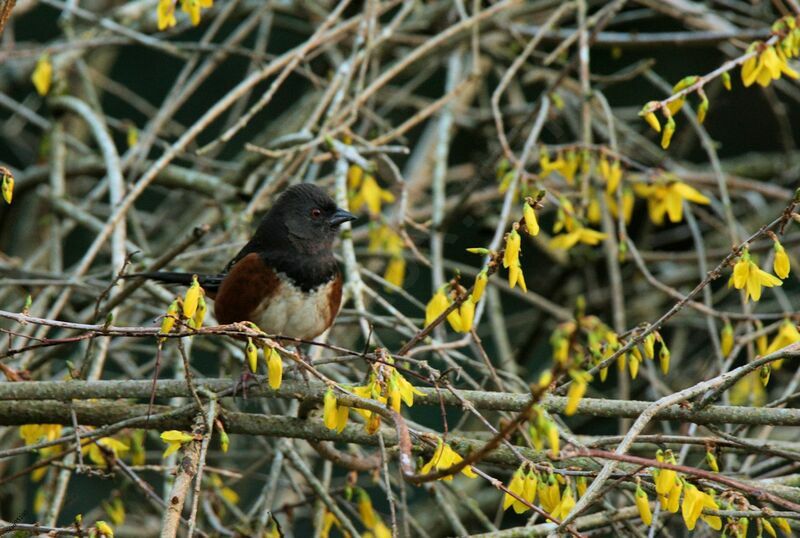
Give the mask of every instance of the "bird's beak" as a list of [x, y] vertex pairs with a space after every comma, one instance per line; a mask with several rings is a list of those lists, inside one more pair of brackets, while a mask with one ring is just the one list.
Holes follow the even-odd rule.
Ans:
[[357, 217], [345, 210], [338, 208], [329, 220], [330, 225], [333, 227], [339, 226], [345, 222], [356, 220]]

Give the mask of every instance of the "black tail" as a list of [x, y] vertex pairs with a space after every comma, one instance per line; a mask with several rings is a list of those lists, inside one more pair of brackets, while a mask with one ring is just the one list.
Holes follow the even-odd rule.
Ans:
[[[126, 278], [144, 278], [172, 284], [178, 284], [187, 286], [192, 283], [193, 273], [175, 272], [158, 272], [136, 273], [125, 275]], [[208, 292], [216, 292], [222, 282], [224, 275], [198, 275], [198, 280], [201, 286]]]

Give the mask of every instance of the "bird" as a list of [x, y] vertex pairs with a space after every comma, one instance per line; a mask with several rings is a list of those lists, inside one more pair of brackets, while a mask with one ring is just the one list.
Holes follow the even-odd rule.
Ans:
[[352, 213], [339, 207], [323, 189], [311, 183], [300, 183], [287, 188], [263, 217], [252, 237], [218, 274], [202, 275], [185, 272], [147, 272], [128, 275], [167, 283], [189, 285], [195, 276], [208, 297], [214, 300], [214, 314], [220, 325], [249, 321], [255, 323], [264, 333], [302, 340], [313, 340], [333, 324], [341, 305], [343, 278], [333, 251], [333, 244], [341, 224], [357, 219]]

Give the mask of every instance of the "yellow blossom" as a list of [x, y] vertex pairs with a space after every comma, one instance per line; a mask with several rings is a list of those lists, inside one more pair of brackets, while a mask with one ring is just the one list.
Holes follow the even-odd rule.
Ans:
[[398, 393], [401, 400], [409, 407], [413, 406], [414, 400], [414, 395], [424, 396], [424, 393], [422, 392], [405, 379], [405, 377], [396, 370], [394, 370], [391, 375], [391, 379], [396, 381], [398, 388]]
[[282, 381], [282, 361], [280, 355], [275, 348], [268, 346], [264, 348], [265, 361], [267, 365], [269, 385], [274, 391], [280, 388]]
[[6, 170], [0, 167], [0, 175], [2, 175], [2, 183], [0, 186], [0, 190], [2, 190], [2, 197], [8, 205], [12, 203], [14, 184], [14, 178], [12, 174]]
[[568, 389], [567, 396], [567, 402], [563, 413], [568, 416], [573, 415], [577, 410], [579, 403], [586, 391], [591, 377], [587, 372], [571, 371], [570, 374], [572, 381]]
[[565, 488], [561, 497], [561, 501], [552, 513], [553, 517], [562, 519], [566, 517], [574, 507], [576, 503], [571, 486], [568, 484]]
[[641, 519], [644, 524], [648, 526], [652, 523], [652, 514], [649, 501], [647, 496], [643, 489], [638, 484], [635, 493], [635, 502]]
[[119, 526], [124, 524], [126, 515], [124, 506], [122, 501], [118, 496], [110, 502], [104, 502], [101, 504], [114, 525]]
[[364, 174], [364, 169], [357, 165], [353, 164], [348, 168], [347, 178], [348, 182], [348, 188], [353, 190], [358, 189], [361, 184]]
[[378, 519], [375, 513], [369, 496], [366, 491], [361, 488], [358, 488], [358, 499], [357, 503], [359, 514], [364, 525], [367, 529], [372, 529], [376, 526]]
[[677, 223], [683, 219], [683, 200], [708, 206], [710, 200], [695, 189], [680, 181], [670, 181], [668, 182], [660, 182], [653, 185], [635, 185], [636, 193], [648, 199], [648, 212], [653, 223], [659, 225], [663, 224], [665, 215], [669, 217], [670, 222]]
[[27, 424], [19, 427], [19, 435], [24, 440], [26, 445], [38, 444], [40, 442], [48, 442], [56, 440], [61, 437], [62, 426], [59, 424]]
[[479, 301], [483, 294], [485, 289], [488, 282], [488, 274], [487, 269], [484, 268], [481, 272], [480, 271], [475, 279], [472, 295], [472, 300], [476, 303]]
[[198, 329], [202, 327], [207, 311], [207, 305], [205, 299], [204, 294], [200, 294], [198, 301], [198, 305], [196, 310], [192, 319], [195, 329]]
[[[159, 331], [161, 335], [167, 335], [173, 328], [177, 318], [179, 309], [179, 299], [176, 298], [169, 306], [165, 315], [162, 319], [160, 331]], [[165, 340], [165, 337], [161, 337], [160, 341]]]
[[509, 268], [519, 264], [519, 259], [521, 243], [521, 237], [515, 228], [512, 228], [511, 232], [507, 235], [506, 244], [503, 261], [503, 267]]
[[440, 288], [434, 295], [426, 306], [425, 321], [425, 326], [427, 327], [443, 313], [449, 307], [450, 302], [443, 290]]
[[524, 277], [524, 274], [521, 267], [521, 265], [518, 260], [517, 263], [509, 268], [509, 284], [512, 289], [519, 283], [521, 289], [525, 292], [527, 292], [527, 289]]
[[[525, 478], [525, 473], [522, 466], [515, 471], [509, 484], [507, 487], [508, 491], [520, 497], [524, 498]], [[507, 491], [504, 495], [503, 509], [506, 510], [510, 507], [513, 507], [515, 513], [519, 514], [523, 513], [529, 509], [527, 505], [517, 499], [509, 493]]]
[[540, 228], [536, 216], [535, 212], [533, 208], [530, 204], [526, 202], [523, 206], [523, 213], [525, 224], [526, 229], [529, 235], [534, 236], [538, 235]]
[[395, 199], [394, 195], [389, 191], [381, 188], [372, 174], [365, 174], [358, 190], [350, 200], [350, 206], [353, 211], [357, 211], [366, 206], [368, 213], [372, 216], [378, 216], [381, 212], [382, 203], [392, 203]]
[[671, 354], [667, 346], [662, 342], [659, 352], [659, 361], [662, 372], [666, 376], [669, 372], [670, 366], [670, 362]]
[[784, 248], [779, 241], [774, 242], [775, 257], [774, 255], [773, 269], [775, 273], [779, 278], [784, 279], [789, 275], [790, 269], [790, 260]]
[[734, 405], [745, 405], [755, 407], [761, 407], [766, 403], [767, 395], [763, 384], [760, 378], [759, 372], [752, 372], [739, 379], [732, 387], [730, 393], [730, 403]]
[[662, 132], [661, 145], [662, 149], [667, 149], [671, 142], [672, 137], [674, 134], [676, 126], [675, 122], [672, 116], [668, 116], [666, 124]]
[[762, 286], [769, 287], [780, 286], [783, 282], [776, 277], [760, 269], [751, 259], [749, 253], [745, 250], [737, 263], [735, 264], [733, 272], [733, 285], [738, 289], [745, 289], [745, 300], [747, 301], [751, 298], [756, 301], [760, 299]]
[[713, 530], [720, 530], [722, 526], [721, 519], [717, 516], [712, 516], [702, 515], [703, 508], [720, 509], [712, 496], [707, 493], [701, 491], [694, 485], [687, 483], [685, 487], [684, 499], [682, 507], [682, 514], [688, 530], [694, 530], [698, 518], [701, 517]]
[[323, 421], [326, 427], [332, 430], [337, 428], [337, 400], [332, 389], [328, 388], [323, 399]]
[[553, 458], [557, 458], [559, 454], [560, 450], [560, 442], [558, 429], [555, 423], [552, 420], [547, 422], [546, 428], [546, 432], [549, 445], [551, 449], [551, 454]]
[[43, 53], [38, 59], [34, 70], [31, 79], [39, 95], [44, 96], [49, 92], [52, 82], [53, 69], [49, 54]]
[[397, 287], [402, 287], [405, 278], [406, 262], [402, 256], [395, 256], [390, 259], [384, 273], [384, 279]]
[[192, 318], [195, 314], [199, 304], [199, 297], [203, 291], [199, 284], [197, 275], [193, 275], [191, 284], [184, 297], [183, 306], [183, 315], [187, 318]]
[[555, 474], [550, 473], [545, 480], [539, 480], [537, 488], [537, 492], [539, 497], [539, 502], [546, 512], [553, 514], [554, 512], [561, 502], [561, 495], [557, 480], [554, 475]]
[[728, 322], [726, 322], [723, 328], [720, 341], [721, 347], [722, 356], [727, 357], [731, 352], [734, 346], [734, 331], [732, 325]]
[[106, 522], [102, 520], [98, 520], [95, 524], [95, 528], [99, 535], [100, 536], [109, 538], [113, 538], [114, 535], [113, 530]]
[[755, 82], [764, 87], [768, 86], [773, 80], [777, 80], [783, 75], [793, 79], [800, 78], [800, 75], [789, 66], [787, 58], [782, 49], [771, 46], [765, 46], [759, 42], [755, 42], [748, 49], [748, 53], [762, 48], [759, 53], [751, 57], [742, 64], [741, 73], [742, 81], [745, 87], [749, 87]]
[[239, 503], [240, 498], [238, 494], [232, 489], [224, 485], [222, 479], [216, 474], [211, 473], [210, 476], [210, 482], [214, 489], [218, 490], [219, 494], [226, 500], [230, 503], [235, 505]]
[[458, 328], [454, 327], [454, 330], [460, 333], [469, 333], [472, 328], [475, 310], [475, 302], [471, 296], [468, 296], [461, 304], [458, 310], [459, 326]]
[[246, 359], [250, 368], [251, 372], [255, 373], [257, 370], [258, 353], [255, 345], [250, 337], [248, 336], [246, 345], [245, 350]]
[[163, 442], [167, 443], [168, 446], [162, 456], [164, 458], [175, 452], [184, 444], [195, 440], [194, 436], [187, 433], [176, 430], [170, 430], [161, 433], [160, 437]]
[[[787, 346], [800, 341], [800, 332], [792, 321], [786, 318], [781, 325], [776, 336], [766, 349], [763, 354], [771, 354]], [[774, 364], [777, 369], [778, 360]]]
[[707, 450], [705, 455], [706, 461], [710, 469], [715, 472], [719, 472], [719, 468], [717, 460], [712, 450]]
[[101, 466], [105, 466], [107, 462], [103, 449], [111, 453], [114, 458], [115, 458], [129, 450], [129, 445], [110, 437], [104, 437], [92, 442], [88, 442], [81, 447], [81, 452], [88, 455], [92, 462]]
[[675, 486], [671, 489], [669, 494], [667, 498], [667, 504], [666, 509], [671, 513], [677, 513], [680, 506], [680, 500], [681, 494], [683, 490], [683, 482], [676, 477], [675, 482]]
[[[437, 470], [445, 470], [460, 462], [464, 459], [440, 438], [437, 441], [437, 446], [432, 457], [421, 469], [421, 474], [429, 474], [434, 468]], [[477, 476], [470, 466], [465, 466], [460, 472], [470, 478], [476, 478]], [[447, 481], [452, 480], [453, 475], [447, 475], [441, 479]]]
[[566, 250], [570, 249], [579, 243], [584, 243], [593, 246], [599, 244], [600, 241], [605, 239], [607, 235], [592, 229], [583, 227], [576, 227], [574, 231], [569, 232], [555, 236], [550, 242], [549, 246], [554, 249], [561, 249]]
[[158, 29], [163, 30], [169, 27], [174, 27], [177, 23], [175, 16], [175, 8], [176, 0], [158, 0], [157, 13]]
[[213, 0], [181, 0], [182, 10], [189, 15], [192, 25], [195, 26], [199, 25], [201, 18], [201, 8], [210, 8], [213, 4]]

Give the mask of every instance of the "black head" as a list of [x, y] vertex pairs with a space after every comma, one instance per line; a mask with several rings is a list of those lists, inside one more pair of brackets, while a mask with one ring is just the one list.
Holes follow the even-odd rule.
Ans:
[[288, 243], [297, 250], [304, 253], [314, 253], [330, 249], [336, 236], [339, 226], [345, 222], [355, 220], [355, 216], [337, 206], [331, 197], [323, 189], [313, 184], [303, 183], [292, 186], [285, 190], [272, 207], [256, 234], [273, 234], [285, 232]]

